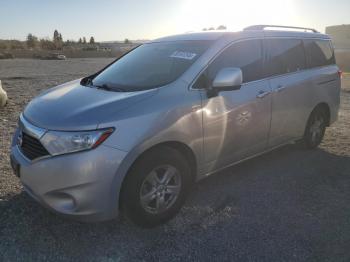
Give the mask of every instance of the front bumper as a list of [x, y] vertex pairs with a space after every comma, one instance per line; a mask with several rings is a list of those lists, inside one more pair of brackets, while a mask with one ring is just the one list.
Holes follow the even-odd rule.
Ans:
[[17, 145], [13, 144], [11, 150], [11, 161], [12, 165], [15, 169], [19, 167], [18, 173], [21, 181], [26, 192], [43, 205], [48, 208], [56, 212], [81, 221], [99, 221], [111, 219], [118, 215], [119, 189], [120, 191], [121, 181], [124, 175], [119, 172], [119, 168], [127, 153], [117, 149], [102, 145], [92, 150], [46, 158], [35, 161], [29, 161], [21, 152]]

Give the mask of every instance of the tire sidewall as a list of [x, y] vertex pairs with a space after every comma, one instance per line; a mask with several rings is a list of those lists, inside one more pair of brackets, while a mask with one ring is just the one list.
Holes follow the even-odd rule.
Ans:
[[[317, 147], [322, 141], [325, 133], [326, 127], [326, 116], [325, 111], [319, 108], [316, 108], [311, 114], [308, 121], [304, 136], [304, 142], [307, 148], [308, 148], [312, 149]], [[312, 135], [310, 131], [310, 129], [315, 119], [319, 116], [321, 116], [323, 119], [322, 131], [321, 135], [319, 139], [315, 141], [312, 140]]]
[[[179, 152], [169, 147], [162, 147], [148, 152], [138, 160], [135, 163], [128, 174], [122, 188], [122, 207], [128, 218], [138, 225], [145, 227], [152, 227], [165, 222], [172, 218], [179, 211], [185, 200], [191, 184], [191, 176], [189, 164]], [[142, 206], [140, 200], [140, 190], [145, 178], [157, 166], [165, 165], [167, 164], [174, 166], [178, 171], [181, 178], [181, 190], [174, 204], [170, 208], [159, 214], [152, 214], [146, 211]]]

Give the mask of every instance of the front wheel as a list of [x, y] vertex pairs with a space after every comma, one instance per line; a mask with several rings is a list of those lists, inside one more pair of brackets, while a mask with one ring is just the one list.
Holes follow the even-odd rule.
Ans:
[[321, 108], [316, 108], [311, 114], [308, 120], [308, 122], [305, 131], [303, 141], [306, 147], [306, 148], [313, 149], [315, 148], [321, 143], [324, 136], [327, 124], [327, 118], [325, 113], [324, 110], [320, 109]]
[[132, 168], [127, 176], [122, 189], [122, 208], [128, 218], [136, 224], [143, 227], [152, 227], [164, 223], [174, 217], [180, 209], [184, 202], [191, 183], [191, 176], [189, 164], [179, 152], [169, 147], [162, 147], [149, 152], [138, 160]]

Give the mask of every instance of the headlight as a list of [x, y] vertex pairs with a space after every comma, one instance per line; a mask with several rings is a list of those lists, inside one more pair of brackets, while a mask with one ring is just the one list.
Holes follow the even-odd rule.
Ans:
[[52, 131], [48, 131], [40, 140], [43, 145], [51, 155], [57, 155], [91, 149], [95, 148], [108, 138], [114, 131], [113, 127], [108, 129], [98, 130], [94, 131], [78, 132], [68, 132]]

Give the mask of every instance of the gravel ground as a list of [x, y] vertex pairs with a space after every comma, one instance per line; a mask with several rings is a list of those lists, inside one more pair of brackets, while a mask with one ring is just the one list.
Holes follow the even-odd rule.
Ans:
[[338, 122], [328, 129], [323, 143], [318, 150], [305, 151], [296, 145], [290, 145], [223, 171], [197, 184], [180, 214], [167, 224], [151, 230], [137, 228], [122, 218], [104, 223], [88, 224], [74, 222], [60, 217], [47, 211], [24, 193], [18, 180], [12, 173], [9, 163], [9, 150], [11, 135], [15, 127], [18, 116], [27, 102], [41, 91], [47, 88], [94, 72], [111, 61], [110, 59], [78, 59], [62, 61], [16, 60], [0, 60], [0, 77], [10, 99], [6, 108], [0, 110], [0, 261], [42, 261], [46, 260], [99, 261], [283, 261], [350, 261], [350, 76], [345, 76], [342, 90], [341, 109]]

